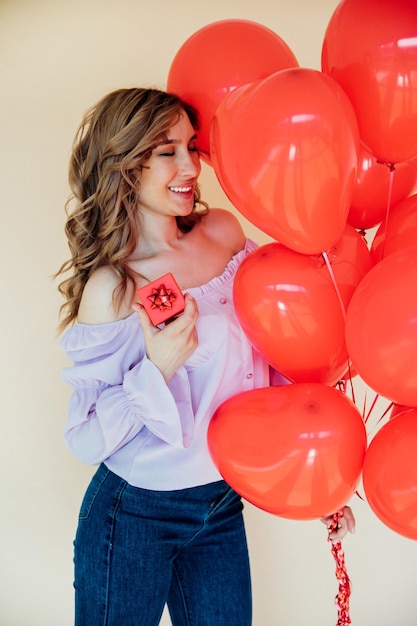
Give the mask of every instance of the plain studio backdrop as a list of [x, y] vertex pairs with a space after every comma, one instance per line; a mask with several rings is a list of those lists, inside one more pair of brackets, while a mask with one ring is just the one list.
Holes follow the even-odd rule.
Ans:
[[[57, 314], [61, 301], [51, 276], [68, 255], [64, 231], [64, 203], [68, 195], [67, 164], [73, 136], [85, 110], [107, 92], [120, 87], [137, 86], [165, 87], [170, 64], [182, 43], [198, 29], [217, 20], [235, 18], [255, 21], [271, 28], [288, 43], [302, 67], [320, 68], [321, 45], [326, 27], [337, 4], [336, 0], [221, 0], [200, 1], [177, 0], [0, 0], [1, 188], [2, 355], [1, 432], [1, 575], [0, 626], [69, 626], [73, 623], [72, 544], [81, 497], [94, 470], [72, 457], [61, 440], [70, 390], [61, 382], [60, 369], [67, 364], [56, 337]], [[334, 600], [337, 584], [325, 528], [319, 521], [291, 521], [278, 518], [247, 504], [245, 511], [253, 574], [254, 602], [254, 626], [333, 626], [338, 619]], [[357, 533], [344, 541], [347, 566], [352, 582], [351, 615], [354, 626], [414, 626], [417, 622], [417, 544], [389, 530], [372, 512], [367, 502], [356, 496], [351, 500], [357, 519]], [[213, 206], [222, 206], [232, 210], [211, 169], [204, 165], [201, 181], [204, 198]], [[261, 244], [269, 239], [242, 219], [247, 233]], [[162, 624], [171, 623], [165, 613]]]

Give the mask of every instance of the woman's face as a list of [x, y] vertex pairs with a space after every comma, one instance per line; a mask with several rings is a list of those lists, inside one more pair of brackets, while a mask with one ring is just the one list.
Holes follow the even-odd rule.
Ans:
[[153, 150], [149, 159], [144, 164], [140, 174], [139, 208], [143, 217], [153, 214], [172, 216], [187, 216], [193, 209], [195, 188], [201, 169], [200, 159], [196, 146], [196, 134], [189, 120], [188, 116], [184, 113], [178, 122], [170, 128], [165, 139]]

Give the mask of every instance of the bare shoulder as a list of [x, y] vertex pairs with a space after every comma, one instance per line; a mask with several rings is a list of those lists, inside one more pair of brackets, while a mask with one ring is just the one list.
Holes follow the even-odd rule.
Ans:
[[242, 227], [239, 221], [233, 213], [225, 209], [215, 208], [217, 209], [210, 209], [203, 219], [203, 223], [204, 229], [208, 236], [214, 239], [219, 243], [231, 248], [233, 253], [240, 251], [244, 246], [246, 238]]
[[81, 300], [78, 315], [78, 321], [87, 324], [99, 324], [111, 322], [125, 317], [132, 312], [128, 305], [123, 304], [120, 310], [116, 312], [113, 305], [113, 294], [119, 283], [119, 279], [114, 270], [109, 266], [104, 266], [97, 269], [88, 280], [85, 286]]

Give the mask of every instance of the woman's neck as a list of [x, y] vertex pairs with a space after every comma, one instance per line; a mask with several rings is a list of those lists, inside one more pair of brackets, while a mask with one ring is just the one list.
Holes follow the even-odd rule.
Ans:
[[135, 254], [134, 256], [138, 258], [146, 258], [150, 256], [154, 256], [161, 252], [172, 250], [178, 245], [179, 240], [183, 238], [183, 233], [179, 229], [175, 217], [169, 218], [166, 217], [145, 222], [144, 220], [140, 225], [140, 232]]

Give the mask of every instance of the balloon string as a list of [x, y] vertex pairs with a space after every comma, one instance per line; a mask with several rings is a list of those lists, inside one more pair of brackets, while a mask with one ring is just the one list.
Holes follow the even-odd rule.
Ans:
[[374, 425], [372, 429], [369, 429], [369, 430], [368, 434], [371, 435], [372, 431], [376, 429], [378, 426], [383, 420], [387, 415], [392, 408], [393, 408], [394, 404], [395, 403], [391, 402], [390, 403], [383, 412], [382, 414]]
[[364, 399], [363, 406], [362, 417], [365, 424], [366, 409], [367, 405], [367, 397], [368, 389], [369, 388], [365, 387]]
[[[385, 233], [387, 233], [388, 219], [391, 206], [392, 194], [394, 176], [395, 166], [392, 162], [391, 164], [386, 164], [390, 171], [389, 180], [388, 192], [387, 201], [387, 205], [385, 219]], [[381, 258], [385, 257], [384, 256], [385, 246], [385, 237], [382, 243], [382, 249]]]
[[[373, 400], [365, 418], [364, 419], [365, 425], [368, 421], [368, 420], [370, 417], [373, 410], [374, 409], [379, 397], [379, 394], [376, 394]], [[364, 408], [364, 413], [365, 411], [365, 406]]]
[[389, 405], [387, 406], [385, 410], [382, 414], [378, 422], [378, 423], [384, 419], [384, 418], [388, 413], [394, 406], [394, 402], [391, 401]]
[[[331, 552], [334, 558], [336, 565], [336, 577], [339, 584], [338, 591], [335, 599], [335, 603], [338, 609], [338, 620], [336, 626], [348, 626], [351, 622], [349, 611], [349, 607], [351, 591], [351, 583], [347, 572], [344, 553], [341, 541], [332, 543], [331, 548]], [[341, 510], [332, 515], [332, 521], [328, 527], [329, 535], [339, 527], [339, 521], [342, 516], [343, 518], [343, 511]]]
[[[346, 311], [344, 303], [336, 280], [327, 252], [322, 252], [322, 256], [329, 272], [331, 279], [335, 289], [336, 294], [338, 298], [342, 313], [344, 321], [346, 320]], [[349, 362], [348, 367], [350, 385], [352, 397], [352, 400], [355, 404], [355, 396], [350, 363]], [[346, 383], [342, 389], [345, 394], [346, 392]]]
[[344, 303], [339, 290], [331, 264], [327, 254], [327, 252], [322, 252], [322, 256], [328, 269], [331, 278], [340, 304], [344, 320], [346, 317], [346, 312]]
[[[350, 391], [353, 403], [356, 404], [356, 400], [355, 391], [353, 383], [352, 371], [350, 361], [348, 364], [348, 379], [350, 387]], [[344, 392], [346, 393], [346, 386]]]

